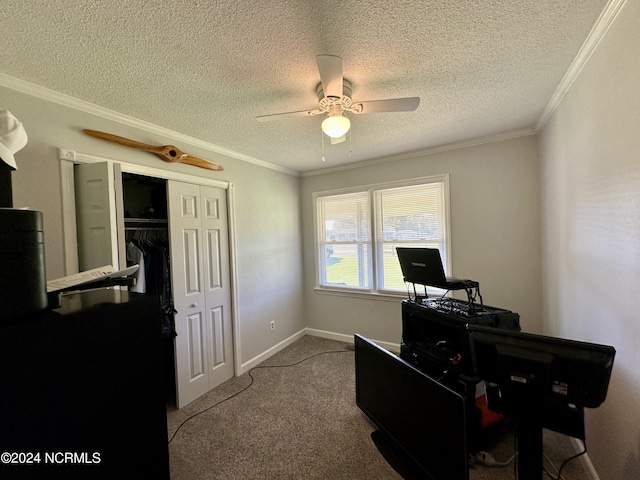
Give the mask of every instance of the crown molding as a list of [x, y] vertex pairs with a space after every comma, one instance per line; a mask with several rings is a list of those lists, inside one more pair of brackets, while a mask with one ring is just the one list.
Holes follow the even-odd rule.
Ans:
[[535, 125], [535, 130], [539, 131], [544, 127], [559, 105], [602, 40], [627, 0], [610, 0], [603, 10], [562, 80]]
[[184, 134], [141, 120], [120, 113], [74, 97], [4, 74], [0, 72], [0, 85], [38, 98], [81, 111], [125, 125], [140, 129], [190, 145], [208, 150], [222, 155], [266, 168], [295, 176], [299, 175], [298, 171], [270, 163]]
[[538, 131], [532, 127], [479, 137], [469, 139], [412, 151], [344, 165], [322, 169], [308, 171], [300, 173], [300, 177], [307, 177], [348, 170], [364, 167], [368, 167], [403, 160], [407, 160], [449, 151], [508, 140], [536, 134]]

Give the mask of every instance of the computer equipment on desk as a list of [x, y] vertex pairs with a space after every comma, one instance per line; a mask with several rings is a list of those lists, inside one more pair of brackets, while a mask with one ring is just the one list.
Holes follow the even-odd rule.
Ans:
[[418, 247], [397, 247], [396, 250], [405, 281], [411, 283], [436, 287], [448, 290], [456, 290], [477, 287], [479, 282], [467, 279], [462, 279], [445, 275], [444, 269], [439, 249]]
[[[397, 247], [397, 253], [405, 281], [413, 284], [413, 295], [402, 301], [402, 336], [400, 357], [404, 360], [462, 396], [465, 400], [465, 415], [467, 427], [467, 443], [469, 451], [474, 452], [484, 438], [485, 411], [476, 405], [478, 387], [481, 383], [472, 361], [467, 329], [470, 324], [520, 331], [519, 315], [508, 310], [484, 305], [477, 281], [445, 276], [439, 249], [429, 248], [411, 248]], [[467, 301], [445, 296], [428, 297], [426, 285], [448, 290], [466, 290]], [[424, 285], [424, 296], [416, 293], [416, 284]]]
[[[397, 247], [396, 250], [405, 282], [413, 284], [414, 301], [421, 302], [429, 298], [425, 287], [429, 286], [447, 290], [465, 290], [467, 295], [467, 305], [480, 311], [483, 303], [479, 282], [472, 280], [446, 276], [444, 270], [439, 249], [418, 247]], [[416, 290], [416, 284], [424, 286], [424, 295], [420, 296]], [[409, 291], [409, 299], [411, 295]]]
[[519, 330], [519, 314], [507, 310], [483, 305], [481, 313], [469, 314], [470, 309], [464, 305], [465, 301], [455, 300], [463, 303], [457, 307], [463, 314], [456, 313], [449, 305], [438, 303], [439, 298], [434, 300], [428, 299], [418, 302], [408, 299], [402, 301], [402, 335], [400, 356], [407, 362], [461, 394], [466, 401], [467, 432], [469, 449], [472, 453], [480, 444], [485, 436], [483, 425], [483, 413], [476, 407], [477, 386], [481, 381], [474, 368], [470, 350], [467, 328], [469, 324], [487, 325], [496, 328]]
[[519, 315], [509, 310], [488, 306], [468, 306], [463, 300], [448, 299], [458, 306], [452, 307], [445, 302], [439, 303], [437, 299], [420, 302], [406, 300], [402, 301], [402, 330], [401, 355], [416, 365], [437, 376], [436, 371], [450, 375], [462, 374], [468, 377], [477, 377], [471, 359], [467, 327], [471, 324], [520, 331]]
[[424, 306], [425, 307], [433, 309], [443, 313], [449, 313], [466, 317], [471, 317], [479, 315], [489, 315], [498, 311], [495, 308], [486, 307], [482, 304], [478, 304], [474, 302], [470, 302], [449, 297], [434, 297], [430, 298], [419, 298], [416, 302]]

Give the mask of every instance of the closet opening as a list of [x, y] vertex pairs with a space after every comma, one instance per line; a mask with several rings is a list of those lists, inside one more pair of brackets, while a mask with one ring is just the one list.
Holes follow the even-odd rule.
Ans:
[[162, 312], [161, 326], [163, 341], [163, 357], [167, 406], [176, 406], [175, 363], [174, 340], [175, 334], [174, 308], [171, 286], [170, 257], [168, 221], [167, 180], [131, 173], [123, 172], [122, 177], [126, 258], [127, 267], [139, 263], [135, 286], [130, 287], [130, 291], [159, 295]]
[[136, 290], [158, 296], [164, 310], [158, 321], [164, 340], [164, 361], [158, 368], [164, 369], [167, 408], [181, 408], [232, 377], [240, 366], [236, 364], [232, 301], [233, 288], [230, 219], [230, 184], [206, 180], [185, 175], [157, 176], [155, 169], [129, 165], [124, 169], [119, 162], [101, 161], [72, 152], [64, 151], [62, 155], [63, 203], [65, 235], [66, 269], [71, 273], [111, 265], [119, 269], [142, 263]]

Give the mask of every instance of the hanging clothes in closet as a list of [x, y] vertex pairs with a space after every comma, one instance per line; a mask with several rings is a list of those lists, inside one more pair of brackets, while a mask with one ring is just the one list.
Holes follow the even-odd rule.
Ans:
[[136, 285], [131, 290], [140, 293], [146, 293], [159, 295], [161, 299], [162, 313], [162, 332], [164, 337], [171, 338], [176, 337], [174, 317], [176, 311], [173, 306], [171, 290], [169, 248], [167, 229], [156, 227], [126, 227], [127, 248], [127, 263], [130, 265], [138, 263], [140, 267], [137, 274]]

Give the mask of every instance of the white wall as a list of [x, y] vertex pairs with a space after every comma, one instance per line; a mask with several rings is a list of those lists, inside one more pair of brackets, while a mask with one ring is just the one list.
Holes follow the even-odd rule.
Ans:
[[[60, 173], [57, 149], [61, 147], [92, 155], [233, 182], [235, 193], [235, 205], [239, 303], [237, 307], [239, 323], [241, 362], [246, 363], [304, 328], [301, 293], [302, 274], [298, 177], [221, 155], [197, 146], [181, 144], [170, 138], [133, 127], [90, 113], [5, 87], [0, 87], [0, 107], [8, 109], [23, 123], [29, 137], [28, 145], [16, 155], [18, 169], [13, 175], [14, 207], [29, 207], [43, 212], [47, 279], [65, 276], [64, 268]], [[223, 172], [214, 172], [186, 165], [165, 163], [154, 155], [120, 146], [87, 136], [81, 132], [83, 128], [99, 130], [158, 145], [173, 144], [185, 151], [221, 164], [226, 168]], [[276, 330], [270, 333], [269, 322], [275, 318], [277, 324]]]
[[548, 334], [615, 346], [617, 353], [607, 399], [600, 408], [587, 411], [587, 439], [590, 458], [601, 479], [640, 479], [640, 303], [640, 128], [640, 1], [627, 1], [617, 18], [541, 134], [541, 173], [542, 199], [544, 331]]
[[520, 314], [523, 330], [541, 332], [540, 238], [537, 137], [530, 136], [386, 163], [303, 177], [301, 187], [304, 241], [305, 303], [307, 325], [311, 328], [349, 335], [357, 332], [378, 340], [399, 344], [401, 335], [401, 319], [400, 298], [375, 300], [323, 294], [313, 291], [316, 284], [314, 260], [313, 192], [358, 185], [364, 185], [436, 174], [450, 173], [452, 257], [453, 275], [478, 280], [485, 303], [492, 306], [509, 309]]

